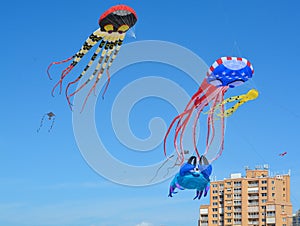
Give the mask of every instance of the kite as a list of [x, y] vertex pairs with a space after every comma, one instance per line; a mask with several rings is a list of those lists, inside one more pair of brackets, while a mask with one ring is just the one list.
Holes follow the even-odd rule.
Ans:
[[52, 112], [51, 112], [44, 114], [41, 120], [39, 128], [37, 130], [38, 133], [43, 125], [45, 117], [47, 116], [49, 121], [52, 120], [52, 122], [50, 128], [49, 127], [48, 132], [50, 132], [52, 130], [55, 120], [56, 115]]
[[251, 100], [253, 100], [257, 98], [259, 94], [257, 90], [255, 89], [251, 89], [245, 94], [234, 96], [226, 99], [221, 103], [214, 108], [209, 111], [215, 111], [219, 109], [220, 109], [220, 107], [226, 104], [231, 102], [238, 101], [235, 105], [225, 111], [223, 115], [219, 114], [217, 114], [217, 116], [222, 117], [228, 117], [232, 115], [241, 105]]
[[[211, 110], [208, 111], [207, 116], [207, 123], [206, 146], [203, 156], [207, 155], [211, 145], [214, 141], [215, 135], [215, 130], [214, 123], [216, 119], [215, 114], [215, 108], [220, 111], [219, 116], [229, 116], [242, 104], [258, 95], [258, 92], [253, 90], [248, 94], [234, 97], [224, 100], [224, 96], [228, 89], [240, 86], [250, 79], [251, 79], [254, 72], [252, 64], [247, 59], [239, 57], [222, 57], [215, 61], [208, 70], [206, 78], [204, 79], [197, 92], [191, 98], [183, 112], [174, 118], [169, 127], [164, 138], [164, 154], [167, 155], [167, 139], [172, 129], [176, 122], [175, 131], [173, 142], [174, 147], [177, 153], [178, 158], [182, 164], [184, 161], [184, 153], [183, 138], [187, 125], [195, 112], [195, 117], [193, 123], [193, 146], [198, 158], [201, 158], [197, 146], [197, 140], [196, 133], [197, 123], [205, 107], [209, 105]], [[221, 128], [221, 138], [219, 142], [219, 149], [215, 157], [209, 160], [210, 162], [215, 160], [221, 155], [224, 148], [224, 132], [225, 128], [224, 117], [219, 117]], [[224, 104], [232, 100], [241, 100], [231, 109], [225, 112]]]
[[177, 188], [181, 190], [190, 189], [196, 189], [196, 195], [193, 200], [200, 199], [204, 192], [204, 197], [206, 196], [209, 190], [210, 186], [210, 180], [209, 178], [212, 172], [212, 166], [209, 164], [207, 159], [203, 156], [200, 157], [199, 162], [197, 162], [197, 157], [195, 156], [191, 156], [187, 162], [187, 163], [183, 164], [180, 169], [179, 171], [175, 176], [170, 185], [169, 192], [169, 197], [173, 197], [173, 194], [178, 193], [174, 191]]
[[[121, 47], [127, 31], [134, 26], [137, 20], [136, 12], [130, 7], [125, 5], [117, 5], [110, 8], [101, 15], [98, 22], [100, 27], [89, 36], [76, 54], [64, 60], [57, 62], [52, 62], [48, 67], [47, 72], [50, 79], [52, 79], [49, 72], [52, 65], [65, 63], [72, 60], [70, 65], [62, 71], [60, 79], [55, 85], [52, 90], [53, 97], [55, 89], [59, 86], [61, 94], [63, 80], [89, 51], [95, 45], [100, 42], [100, 43], [91, 58], [89, 62], [79, 76], [73, 81], [68, 83], [65, 93], [70, 108], [72, 109], [72, 105], [70, 99], [73, 96], [88, 84], [91, 80], [95, 80], [83, 104], [82, 109], [83, 110], [87, 100], [101, 78], [105, 70], [108, 77], [106, 86], [102, 97], [103, 97], [110, 81], [110, 77], [109, 70]], [[88, 79], [78, 88], [73, 92], [69, 94], [68, 89], [73, 85], [77, 83], [85, 74], [91, 66], [99, 54], [101, 54], [94, 71]]]
[[284, 156], [288, 153], [286, 151], [284, 152], [279, 154], [279, 156], [283, 157]]

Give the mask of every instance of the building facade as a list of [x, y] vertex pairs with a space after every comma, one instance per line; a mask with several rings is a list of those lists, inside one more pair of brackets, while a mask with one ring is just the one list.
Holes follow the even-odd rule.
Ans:
[[296, 226], [300, 226], [300, 210], [298, 210], [293, 216], [293, 224], [291, 225]]
[[277, 175], [273, 176], [269, 176], [269, 171], [267, 166], [263, 167], [257, 167], [253, 170], [246, 168], [246, 176], [242, 177], [241, 173], [231, 174], [230, 178], [219, 181], [211, 182], [210, 193], [210, 205], [200, 205], [200, 215], [198, 223], [198, 226], [227, 226], [231, 225], [240, 226], [250, 225], [269, 226], [292, 226], [292, 205], [290, 201], [290, 174]]

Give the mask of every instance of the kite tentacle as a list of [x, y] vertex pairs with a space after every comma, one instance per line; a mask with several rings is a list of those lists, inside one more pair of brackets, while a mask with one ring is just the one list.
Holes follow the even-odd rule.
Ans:
[[53, 64], [58, 64], [66, 62], [72, 59], [73, 59], [73, 62], [65, 69], [63, 71], [60, 79], [53, 88], [52, 91], [52, 96], [54, 96], [53, 94], [57, 86], [60, 85], [60, 94], [62, 89], [62, 84], [63, 80], [71, 71], [75, 66], [79, 63], [86, 53], [88, 53], [91, 48], [103, 38], [105, 37], [106, 33], [101, 31], [100, 28], [99, 28], [89, 36], [80, 49], [75, 55], [63, 61], [59, 62], [54, 62], [49, 65], [48, 69], [48, 71]]
[[48, 66], [47, 71], [48, 76], [50, 80], [52, 80], [51, 76], [49, 70], [50, 72], [50, 69], [53, 65], [62, 64], [71, 60], [75, 57], [73, 56], [70, 57], [64, 60], [56, 62], [53, 62]]

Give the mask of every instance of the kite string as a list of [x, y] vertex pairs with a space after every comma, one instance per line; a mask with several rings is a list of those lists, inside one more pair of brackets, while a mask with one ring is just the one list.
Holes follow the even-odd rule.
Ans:
[[40, 125], [38, 129], [37, 130], [38, 133], [43, 125], [43, 122], [46, 115], [47, 114], [44, 114], [40, 122]]

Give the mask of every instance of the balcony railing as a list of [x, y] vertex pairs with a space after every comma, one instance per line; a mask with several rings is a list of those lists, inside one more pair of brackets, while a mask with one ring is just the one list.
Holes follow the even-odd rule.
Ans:
[[259, 204], [259, 202], [252, 202], [248, 203], [248, 206], [258, 206]]
[[259, 196], [255, 196], [257, 195], [253, 196], [248, 196], [248, 200], [255, 200], [259, 199]]
[[248, 215], [248, 218], [252, 219], [256, 219], [259, 218], [259, 215]]
[[248, 212], [259, 212], [259, 207], [249, 207], [248, 210]]

